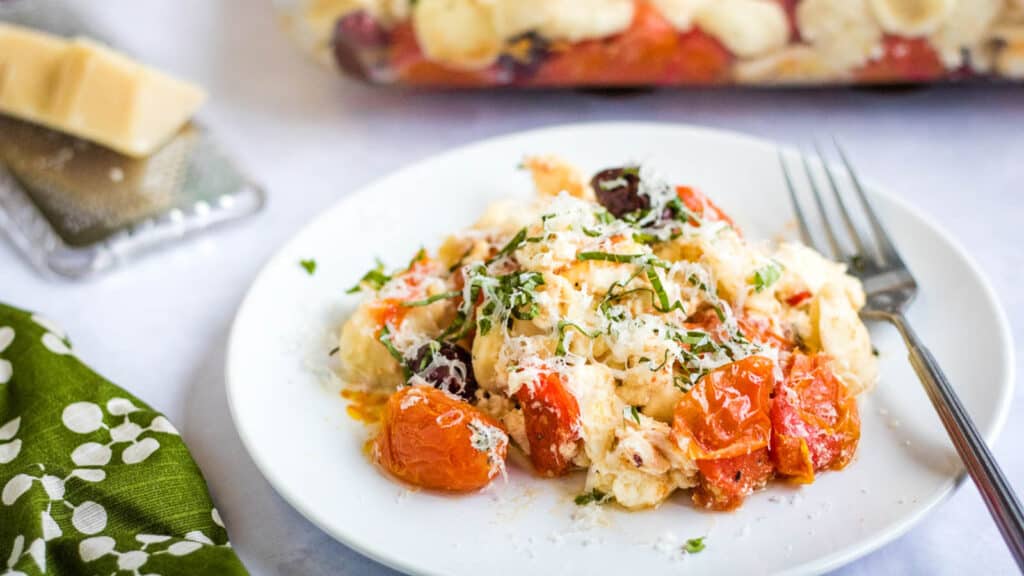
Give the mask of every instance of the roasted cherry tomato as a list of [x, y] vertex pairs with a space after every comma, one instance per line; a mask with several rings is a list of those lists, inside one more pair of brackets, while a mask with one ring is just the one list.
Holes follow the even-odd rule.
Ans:
[[665, 79], [669, 84], [710, 85], [726, 82], [729, 78], [733, 55], [717, 39], [694, 27], [693, 29], [679, 36], [676, 50], [668, 69]]
[[580, 411], [576, 399], [567, 389], [560, 375], [556, 373], [546, 373], [539, 378], [531, 385], [526, 385], [519, 389], [516, 396], [522, 407], [531, 460], [538, 473], [548, 476], [559, 476], [569, 469], [572, 458], [578, 453], [581, 436]]
[[825, 469], [841, 469], [849, 463], [855, 453], [860, 434], [860, 422], [856, 399], [833, 373], [830, 358], [822, 353], [812, 356], [798, 353], [793, 356], [786, 379], [777, 386], [772, 403], [771, 416], [773, 426], [771, 455], [779, 473], [791, 477], [800, 482], [813, 482], [815, 472]]
[[748, 454], [768, 446], [771, 429], [769, 414], [770, 395], [775, 385], [775, 365], [771, 360], [760, 356], [752, 356], [719, 368], [705, 375], [676, 405], [672, 434], [689, 440], [689, 455], [693, 460], [706, 460], [728, 458]]
[[883, 56], [870, 62], [855, 72], [855, 77], [859, 82], [874, 83], [907, 83], [929, 81], [946, 75], [945, 67], [938, 55], [926, 38], [917, 38], [913, 39], [891, 36], [886, 36], [883, 45]]
[[701, 192], [693, 188], [686, 186], [677, 186], [676, 190], [678, 196], [689, 210], [704, 220], [717, 221], [723, 221], [738, 232], [740, 232], [740, 230], [729, 216], [705, 195]]
[[748, 454], [722, 459], [697, 461], [700, 477], [699, 483], [693, 493], [693, 500], [697, 505], [714, 510], [722, 511], [736, 509], [741, 505], [745, 497], [754, 491], [765, 486], [772, 475], [773, 468], [768, 449], [762, 448]]
[[441, 491], [464, 492], [482, 488], [504, 469], [508, 443], [507, 434], [494, 419], [467, 403], [429, 386], [410, 386], [401, 389], [390, 397], [383, 412], [381, 428], [373, 444], [373, 455], [381, 467], [396, 477], [415, 486]]
[[676, 55], [679, 35], [669, 22], [647, 1], [638, 1], [631, 26], [622, 33], [607, 39], [591, 40], [574, 44], [552, 45], [549, 58], [541, 65], [533, 79], [533, 83], [545, 85], [611, 85], [650, 84], [653, 80], [665, 77]]

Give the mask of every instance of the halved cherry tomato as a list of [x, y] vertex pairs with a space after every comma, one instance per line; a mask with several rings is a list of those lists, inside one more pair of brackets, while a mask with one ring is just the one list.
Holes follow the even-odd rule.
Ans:
[[751, 453], [724, 459], [710, 460], [699, 460], [697, 464], [701, 474], [699, 483], [693, 494], [693, 501], [700, 506], [714, 510], [722, 511], [736, 509], [741, 505], [745, 497], [754, 491], [763, 487], [772, 476], [773, 468], [767, 448], [762, 448]]
[[665, 83], [672, 84], [707, 85], [724, 83], [728, 80], [733, 56], [723, 44], [713, 37], [695, 27], [691, 30], [679, 36], [675, 52], [666, 74]]
[[547, 476], [557, 476], [566, 472], [571, 464], [571, 459], [578, 453], [581, 436], [580, 411], [576, 398], [568, 391], [560, 375], [556, 373], [546, 373], [531, 385], [525, 385], [517, 391], [516, 396], [522, 407], [531, 460], [538, 473]]
[[766, 357], [751, 356], [712, 371], [700, 379], [691, 391], [686, 394], [676, 406], [673, 423], [673, 433], [678, 438], [687, 438], [689, 457], [696, 460], [714, 460], [745, 455], [768, 446], [771, 430], [769, 411], [770, 396], [775, 384], [775, 364]]
[[840, 469], [847, 465], [855, 453], [860, 434], [860, 422], [856, 399], [833, 373], [830, 358], [822, 353], [811, 356], [798, 353], [793, 356], [787, 378], [777, 386], [772, 403], [771, 416], [773, 426], [772, 441], [772, 458], [779, 473], [791, 477], [797, 481], [808, 483], [813, 481], [815, 472], [825, 469]]
[[496, 85], [500, 83], [495, 67], [477, 71], [469, 71], [453, 69], [427, 59], [419, 47], [413, 27], [409, 22], [398, 26], [391, 32], [390, 61], [392, 67], [403, 82], [410, 85], [452, 87], [479, 87]]
[[503, 468], [507, 454], [508, 436], [496, 421], [475, 407], [430, 386], [411, 386], [400, 389], [390, 397], [383, 411], [381, 428], [373, 444], [373, 455], [380, 466], [396, 477], [415, 486], [441, 491], [464, 492], [484, 488]]
[[665, 76], [676, 55], [679, 35], [669, 22], [650, 3], [641, 0], [637, 2], [633, 20], [630, 27], [622, 33], [607, 39], [593, 40], [553, 47], [552, 52], [529, 82], [533, 84], [553, 86], [562, 85], [612, 85], [649, 84]]
[[870, 62], [855, 72], [854, 75], [858, 82], [875, 83], [902, 83], [926, 81], [944, 76], [946, 72], [945, 67], [931, 44], [924, 38], [906, 38], [887, 35], [883, 43], [883, 56]]
[[740, 230], [729, 216], [703, 193], [693, 188], [686, 186], [677, 186], [676, 189], [678, 196], [686, 207], [688, 209], [702, 219], [713, 221], [723, 221], [739, 233]]

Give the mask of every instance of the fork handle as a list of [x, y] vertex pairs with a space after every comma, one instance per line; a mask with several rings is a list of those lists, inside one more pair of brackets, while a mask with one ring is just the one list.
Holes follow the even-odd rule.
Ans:
[[1010, 549], [1020, 570], [1024, 573], [1024, 511], [1021, 504], [985, 442], [932, 354], [922, 342], [901, 313], [888, 318], [900, 332], [908, 347], [909, 358], [965, 466], [978, 488], [1003, 537]]

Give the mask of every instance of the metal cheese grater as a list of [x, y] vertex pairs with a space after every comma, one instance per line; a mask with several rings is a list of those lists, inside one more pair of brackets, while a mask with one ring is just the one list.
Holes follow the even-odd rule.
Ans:
[[[241, 173], [231, 160], [218, 149], [207, 130], [194, 122], [183, 127], [170, 142], [146, 159], [126, 157], [102, 146], [0, 114], [0, 226], [33, 264], [45, 272], [68, 278], [81, 278], [113, 267], [191, 233], [255, 213], [263, 207], [264, 192]], [[0, 19], [65, 35], [83, 32], [72, 16], [52, 2], [12, 2], [0, 0]]]

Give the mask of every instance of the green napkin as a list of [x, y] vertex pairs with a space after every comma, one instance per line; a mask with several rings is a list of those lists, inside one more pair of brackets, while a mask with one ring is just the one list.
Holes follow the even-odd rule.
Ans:
[[241, 575], [247, 573], [232, 549], [219, 514], [212, 505], [203, 477], [171, 422], [132, 395], [97, 375], [74, 356], [69, 341], [60, 329], [46, 319], [0, 304], [0, 575], [59, 575], [82, 574], [123, 575]]

